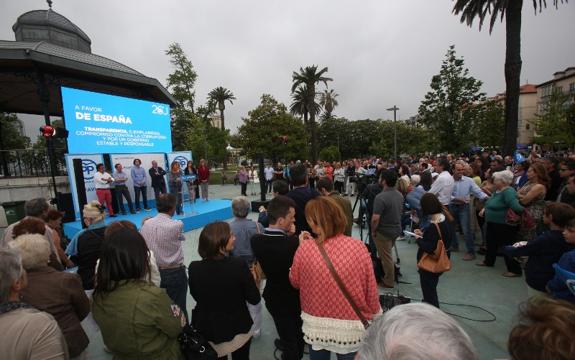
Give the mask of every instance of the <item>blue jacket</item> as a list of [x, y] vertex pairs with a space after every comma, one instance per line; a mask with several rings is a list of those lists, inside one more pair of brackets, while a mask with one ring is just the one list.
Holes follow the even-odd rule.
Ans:
[[[562, 276], [556, 273], [552, 280], [548, 281], [547, 287], [552, 294], [554, 298], [565, 300], [575, 304], [575, 296], [569, 289], [566, 284], [566, 279]], [[575, 249], [564, 254], [560, 259], [557, 265], [563, 269], [569, 272], [575, 273]]]
[[547, 283], [552, 279], [555, 273], [553, 269], [553, 264], [557, 262], [563, 254], [573, 249], [571, 245], [566, 242], [560, 230], [551, 230], [543, 233], [522, 247], [505, 246], [504, 253], [512, 257], [525, 256], [529, 257], [525, 266], [526, 282], [532, 288], [539, 291], [545, 292]]

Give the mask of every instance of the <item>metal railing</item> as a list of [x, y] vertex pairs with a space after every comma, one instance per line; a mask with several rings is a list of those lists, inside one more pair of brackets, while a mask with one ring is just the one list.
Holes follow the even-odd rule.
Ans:
[[[0, 150], [0, 177], [5, 178], [9, 177], [13, 178], [22, 177], [36, 177], [51, 176], [49, 159], [46, 152], [30, 149], [25, 149], [21, 150]], [[56, 155], [56, 171], [55, 176], [67, 175], [64, 157]]]

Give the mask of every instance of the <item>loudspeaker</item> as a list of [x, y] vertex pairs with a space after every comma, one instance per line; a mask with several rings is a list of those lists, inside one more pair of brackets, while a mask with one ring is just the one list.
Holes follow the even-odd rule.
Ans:
[[82, 222], [83, 216], [83, 209], [87, 202], [85, 183], [83, 171], [82, 159], [73, 159], [73, 167], [74, 175], [76, 186], [76, 193], [79, 205], [80, 215], [80, 219], [83, 227], [85, 227], [83, 220]]
[[76, 221], [72, 195], [71, 193], [58, 193], [57, 198], [58, 210], [64, 212], [63, 219], [62, 217], [62, 222], [66, 223]]

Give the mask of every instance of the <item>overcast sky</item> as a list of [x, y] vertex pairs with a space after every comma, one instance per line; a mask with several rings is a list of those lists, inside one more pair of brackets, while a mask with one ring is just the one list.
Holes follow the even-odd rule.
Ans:
[[[257, 106], [262, 93], [269, 93], [288, 106], [290, 101], [291, 73], [301, 66], [316, 64], [329, 67], [328, 75], [335, 80], [328, 85], [339, 94], [339, 105], [333, 113], [350, 119], [389, 118], [391, 114], [384, 110], [396, 104], [400, 109], [398, 117], [404, 119], [416, 114], [420, 102], [428, 90], [431, 77], [438, 72], [443, 58], [449, 45], [455, 44], [457, 53], [464, 57], [471, 74], [484, 82], [483, 89], [489, 96], [504, 90], [504, 24], [497, 24], [493, 34], [463, 25], [451, 12], [453, 2], [449, 0], [370, 0], [354, 1], [332, 0], [121, 0], [54, 0], [54, 10], [65, 16], [85, 31], [91, 39], [93, 53], [119, 61], [163, 83], [172, 69], [165, 51], [171, 42], [180, 42], [199, 75], [196, 90], [198, 104], [204, 103], [208, 92], [219, 85], [233, 91], [238, 100], [226, 108], [226, 125], [234, 132], [247, 112]], [[551, 78], [553, 73], [575, 65], [575, 47], [572, 42], [575, 31], [575, 3], [563, 4], [557, 11], [552, 7], [535, 16], [530, 1], [524, 1], [522, 44], [523, 71], [521, 82], [541, 83]], [[14, 40], [11, 27], [19, 15], [30, 10], [48, 8], [43, 0], [0, 0], [0, 39]]]

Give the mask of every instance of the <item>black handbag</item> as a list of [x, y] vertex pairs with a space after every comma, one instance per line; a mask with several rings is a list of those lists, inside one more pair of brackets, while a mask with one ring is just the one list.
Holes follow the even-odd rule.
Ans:
[[186, 360], [214, 360], [218, 359], [217, 353], [204, 337], [195, 329], [186, 324], [181, 333], [178, 337], [178, 341], [183, 355]]
[[407, 304], [411, 302], [411, 299], [402, 295], [390, 293], [387, 293], [380, 295], [380, 302], [382, 309], [383, 312], [386, 312], [390, 310], [394, 307], [400, 305]]

